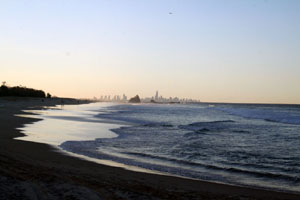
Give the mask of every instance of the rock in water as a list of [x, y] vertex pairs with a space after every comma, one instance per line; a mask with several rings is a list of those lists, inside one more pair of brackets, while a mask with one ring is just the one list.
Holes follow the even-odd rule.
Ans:
[[155, 100], [151, 99], [150, 103], [157, 103]]
[[141, 103], [141, 101], [138, 95], [137, 95], [133, 97], [129, 100], [129, 103]]

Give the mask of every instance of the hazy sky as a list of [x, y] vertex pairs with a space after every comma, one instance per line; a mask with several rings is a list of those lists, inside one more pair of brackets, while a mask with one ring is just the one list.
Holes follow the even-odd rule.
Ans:
[[129, 97], [138, 94], [143, 97], [154, 95], [156, 90], [164, 96], [189, 97], [205, 101], [286, 103], [300, 103], [300, 1], [280, 0], [259, 1], [234, 0], [207, 1], [195, 0], [94, 0], [68, 0], [20, 1], [0, 0], [0, 81], [5, 81], [11, 85], [22, 85], [44, 90], [58, 96], [73, 97], [98, 97], [102, 94], [112, 95], [126, 93]]

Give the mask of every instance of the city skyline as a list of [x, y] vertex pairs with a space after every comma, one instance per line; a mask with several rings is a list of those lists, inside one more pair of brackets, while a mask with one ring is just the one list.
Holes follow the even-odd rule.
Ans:
[[[146, 102], [146, 103], [150, 102], [155, 103], [155, 102], [160, 103], [175, 103], [182, 102], [180, 103], [189, 102], [200, 102], [200, 99], [183, 98], [175, 97], [164, 97], [163, 95], [159, 95], [159, 93], [157, 89], [154, 96], [148, 97], [140, 97], [142, 102]], [[130, 97], [128, 98], [125, 94], [121, 95], [100, 95], [100, 98], [94, 97], [94, 100], [97, 100], [107, 102], [128, 102], [128, 100], [133, 97]]]

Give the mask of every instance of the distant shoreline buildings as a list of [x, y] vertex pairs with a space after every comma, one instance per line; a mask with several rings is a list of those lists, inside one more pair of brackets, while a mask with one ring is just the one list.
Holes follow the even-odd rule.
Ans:
[[[155, 94], [155, 95], [151, 97], [149, 97], [141, 98], [141, 102], [144, 103], [198, 103], [201, 101], [189, 98], [184, 98], [172, 97], [166, 98], [161, 95], [159, 97], [159, 94], [157, 90]], [[94, 99], [95, 100], [96, 100], [104, 102], [117, 102], [124, 103], [128, 102], [128, 98], [124, 93], [121, 97], [121, 95], [116, 95], [110, 96], [112, 95], [101, 95], [99, 99], [98, 100], [95, 96]]]

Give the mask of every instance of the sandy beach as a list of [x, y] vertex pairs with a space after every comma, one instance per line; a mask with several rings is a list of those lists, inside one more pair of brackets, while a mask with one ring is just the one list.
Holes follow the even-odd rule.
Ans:
[[[30, 109], [43, 109], [43, 106], [54, 106], [62, 103], [62, 99], [51, 99], [7, 98], [0, 98], [0, 199], [239, 199], [243, 200], [258, 199], [300, 199], [300, 195], [242, 187], [228, 185], [168, 176], [152, 174], [130, 171], [120, 168], [103, 165], [62, 154], [55, 148], [45, 144], [16, 140], [13, 138], [23, 136], [17, 128], [21, 127], [25, 124], [32, 123], [39, 119], [19, 117], [14, 115], [25, 113], [21, 110]], [[72, 99], [64, 99], [63, 104], [76, 104], [85, 102]]]

